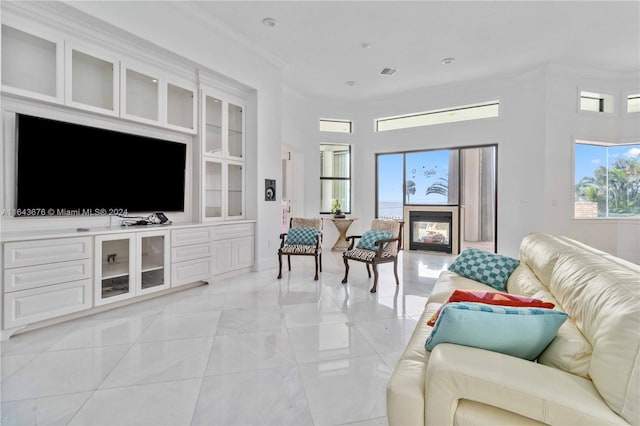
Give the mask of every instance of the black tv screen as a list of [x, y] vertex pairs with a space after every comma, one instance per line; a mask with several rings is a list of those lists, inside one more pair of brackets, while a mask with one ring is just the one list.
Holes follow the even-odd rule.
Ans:
[[125, 215], [147, 212], [173, 212], [184, 211], [186, 151], [186, 144], [177, 142], [135, 135], [16, 113], [16, 216], [55, 216], [116, 214]]

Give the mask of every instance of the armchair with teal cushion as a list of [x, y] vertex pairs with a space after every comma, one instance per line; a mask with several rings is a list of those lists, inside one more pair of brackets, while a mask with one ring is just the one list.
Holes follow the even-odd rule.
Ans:
[[[400, 285], [397, 272], [397, 256], [398, 252], [401, 248], [402, 236], [402, 231], [404, 222], [391, 219], [374, 219], [371, 224], [371, 229], [365, 232], [363, 235], [347, 237], [347, 241], [351, 241], [349, 247], [343, 254], [343, 259], [345, 267], [345, 273], [342, 283], [347, 283], [349, 270], [349, 261], [356, 261], [365, 263], [369, 278], [371, 278], [370, 264], [372, 266], [374, 274], [374, 284], [370, 291], [374, 294], [377, 290], [378, 276], [378, 270], [377, 266], [382, 263], [388, 263], [393, 262], [396, 285]], [[359, 239], [358, 244], [355, 244], [356, 239]]]
[[278, 251], [279, 269], [278, 279], [282, 279], [282, 256], [287, 255], [288, 270], [291, 271], [291, 256], [296, 255], [311, 256], [315, 256], [315, 272], [314, 281], [319, 279], [318, 271], [322, 272], [322, 224], [323, 226], [322, 218], [291, 218], [288, 232], [280, 234], [281, 243]]

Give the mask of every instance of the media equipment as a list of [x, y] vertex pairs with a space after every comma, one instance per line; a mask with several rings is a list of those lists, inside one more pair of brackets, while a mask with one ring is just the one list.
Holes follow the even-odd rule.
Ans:
[[186, 144], [178, 142], [147, 137], [21, 114], [16, 114], [16, 216], [126, 215], [143, 212], [184, 212], [185, 190]]

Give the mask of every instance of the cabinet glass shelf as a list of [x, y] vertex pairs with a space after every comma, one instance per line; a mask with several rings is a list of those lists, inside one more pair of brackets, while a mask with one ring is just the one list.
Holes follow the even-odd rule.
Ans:
[[129, 262], [118, 262], [116, 263], [102, 263], [102, 279], [105, 280], [119, 277], [124, 276], [128, 276], [129, 272]]

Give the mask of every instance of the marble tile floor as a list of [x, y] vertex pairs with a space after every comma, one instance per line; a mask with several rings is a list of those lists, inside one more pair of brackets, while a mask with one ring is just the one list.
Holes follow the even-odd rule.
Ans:
[[391, 264], [381, 265], [378, 294], [368, 293], [373, 280], [368, 278], [363, 264], [352, 264], [349, 284], [342, 285], [343, 266], [340, 253], [325, 251], [320, 281], [313, 281], [313, 257], [292, 257], [292, 270], [277, 281], [277, 270], [240, 274], [177, 293], [18, 335], [1, 344], [1, 425], [346, 425], [386, 425], [385, 386], [440, 272], [449, 266], [453, 256], [404, 251], [400, 255], [400, 286], [395, 286]]

